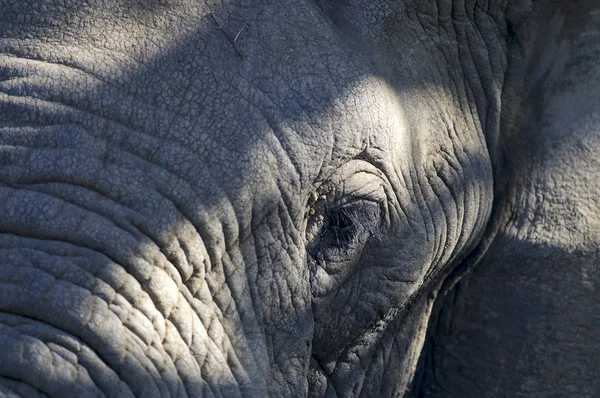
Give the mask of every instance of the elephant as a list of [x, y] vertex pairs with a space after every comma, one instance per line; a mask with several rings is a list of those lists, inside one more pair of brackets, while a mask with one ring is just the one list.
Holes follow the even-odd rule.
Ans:
[[595, 396], [600, 395], [600, 343], [599, 251], [600, 233], [600, 5], [599, 1], [515, 0], [227, 0], [1, 0], [0, 15], [0, 395], [12, 397], [72, 396], [151, 397], [498, 397]]

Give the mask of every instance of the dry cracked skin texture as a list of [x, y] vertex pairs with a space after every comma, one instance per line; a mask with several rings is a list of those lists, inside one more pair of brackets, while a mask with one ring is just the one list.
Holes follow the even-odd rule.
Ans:
[[[403, 396], [593, 396], [597, 390], [594, 334], [598, 331], [597, 268], [596, 136], [598, 132], [598, 15], [595, 2], [266, 1], [114, 0], [3, 0], [0, 9], [0, 394], [11, 396]], [[458, 278], [477, 265], [452, 291]]]

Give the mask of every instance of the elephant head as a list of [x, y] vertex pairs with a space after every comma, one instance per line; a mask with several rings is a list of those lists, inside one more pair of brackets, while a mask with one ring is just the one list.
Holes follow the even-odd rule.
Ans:
[[441, 288], [475, 263], [484, 249], [494, 202], [494, 182], [502, 163], [502, 125], [517, 123], [522, 84], [535, 53], [522, 43], [537, 43], [535, 34], [522, 39], [517, 28], [527, 20], [539, 20], [549, 5], [516, 5], [500, 2], [322, 1], [85, 0], [4, 0], [0, 8], [0, 281], [0, 390], [23, 395], [76, 396], [400, 396], [407, 391], [417, 365], [434, 302]]

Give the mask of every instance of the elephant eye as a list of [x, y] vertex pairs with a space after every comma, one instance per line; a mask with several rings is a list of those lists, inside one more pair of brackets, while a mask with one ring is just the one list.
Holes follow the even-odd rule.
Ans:
[[321, 217], [313, 237], [308, 246], [309, 254], [321, 262], [337, 262], [351, 259], [360, 251], [369, 238], [376, 234], [379, 228], [380, 208], [376, 202], [365, 200], [356, 200], [344, 205], [325, 210], [324, 217]]
[[333, 240], [332, 244], [339, 247], [343, 247], [352, 243], [352, 240], [357, 237], [361, 226], [361, 222], [360, 215], [357, 211], [357, 209], [349, 206], [332, 211], [328, 217], [328, 231], [332, 236]]

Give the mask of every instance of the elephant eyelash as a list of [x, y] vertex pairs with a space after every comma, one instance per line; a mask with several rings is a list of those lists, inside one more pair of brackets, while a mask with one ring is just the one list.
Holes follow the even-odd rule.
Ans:
[[328, 227], [331, 233], [333, 233], [338, 245], [350, 245], [363, 233], [367, 233], [371, 236], [377, 235], [379, 231], [379, 209], [377, 205], [372, 202], [366, 206], [354, 204], [346, 205], [342, 207], [334, 209], [328, 213]]
[[363, 199], [353, 201], [340, 206], [325, 210], [324, 216], [318, 220], [318, 232], [309, 245], [309, 250], [316, 257], [334, 259], [339, 259], [352, 255], [364, 245], [368, 239], [380, 236], [380, 206], [375, 202]]

